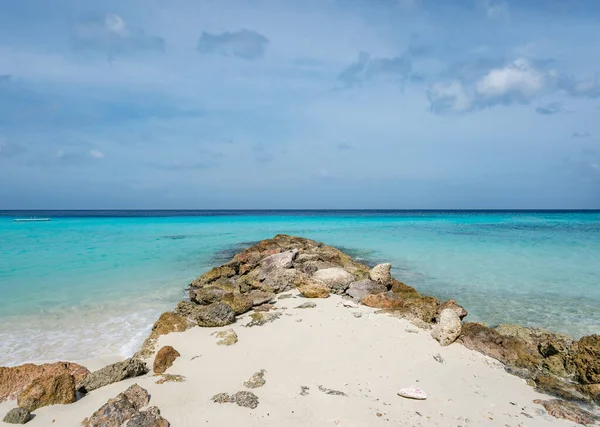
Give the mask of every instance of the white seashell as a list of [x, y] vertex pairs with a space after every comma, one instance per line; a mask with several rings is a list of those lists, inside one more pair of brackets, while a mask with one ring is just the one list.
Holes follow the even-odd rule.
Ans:
[[426, 393], [421, 389], [417, 387], [407, 387], [409, 388], [404, 388], [400, 390], [397, 394], [402, 397], [407, 398], [419, 400], [425, 400], [427, 397]]

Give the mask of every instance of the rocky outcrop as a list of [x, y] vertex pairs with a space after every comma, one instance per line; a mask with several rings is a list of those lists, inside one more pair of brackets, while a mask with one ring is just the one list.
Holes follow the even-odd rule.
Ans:
[[186, 318], [187, 316], [178, 314], [173, 312], [164, 312], [154, 324], [149, 337], [144, 342], [139, 352], [133, 357], [144, 359], [150, 357], [154, 352], [156, 348], [156, 342], [161, 335], [165, 335], [172, 332], [183, 332], [193, 325], [191, 321]]
[[171, 367], [176, 359], [180, 356], [180, 353], [171, 346], [164, 346], [158, 351], [154, 360], [153, 369], [154, 374], [160, 374], [164, 373], [167, 369]]
[[83, 420], [81, 424], [85, 427], [117, 427], [121, 426], [132, 427], [169, 427], [169, 422], [162, 417], [158, 408], [154, 407], [149, 408], [144, 411], [140, 410], [149, 403], [150, 397], [147, 391], [135, 383], [125, 391], [114, 398], [110, 399], [90, 417]]
[[217, 302], [209, 305], [200, 307], [196, 312], [195, 319], [198, 325], [202, 327], [220, 327], [235, 323], [235, 312], [229, 305], [222, 302]]
[[461, 321], [469, 314], [461, 305], [457, 304], [455, 300], [451, 299], [451, 300], [446, 301], [439, 306], [437, 310], [435, 319], [437, 321], [441, 312], [446, 309], [452, 309], [458, 316]]
[[56, 376], [47, 376], [36, 378], [18, 397], [17, 402], [18, 406], [29, 411], [33, 411], [41, 407], [57, 404], [68, 404], [74, 402], [76, 399], [75, 389], [76, 385], [74, 376], [66, 372]]
[[56, 363], [37, 365], [30, 363], [14, 367], [0, 367], [0, 402], [15, 399], [38, 378], [57, 377], [65, 373], [73, 376], [77, 384], [81, 383], [90, 373], [88, 369], [78, 364], [69, 362], [56, 362]]
[[360, 281], [352, 282], [346, 291], [346, 294], [352, 297], [357, 302], [361, 301], [365, 296], [373, 294], [379, 294], [387, 291], [387, 287], [382, 284], [369, 279], [365, 279]]
[[549, 414], [554, 417], [568, 420], [583, 425], [594, 425], [600, 421], [600, 417], [586, 410], [575, 404], [558, 399], [544, 400], [536, 399], [534, 403], [542, 405]]
[[339, 267], [329, 268], [316, 271], [312, 276], [313, 279], [325, 283], [330, 289], [332, 293], [338, 294], [342, 294], [355, 279], [354, 275], [353, 275], [344, 269]]
[[24, 424], [31, 420], [31, 416], [30, 411], [24, 408], [13, 408], [7, 413], [3, 419], [3, 423], [14, 424]]
[[128, 378], [131, 378], [146, 374], [149, 370], [146, 364], [142, 361], [136, 358], [131, 358], [124, 361], [109, 365], [88, 375], [78, 388], [79, 392], [86, 393], [113, 383], [121, 381]]
[[309, 298], [327, 298], [330, 293], [330, 288], [324, 283], [314, 279], [315, 278], [301, 277], [296, 281], [296, 285], [297, 289], [304, 297]]
[[574, 366], [575, 371], [575, 375], [578, 381], [584, 384], [600, 384], [600, 335], [590, 335], [582, 338], [574, 344], [572, 348], [571, 361]]
[[369, 277], [372, 281], [376, 282], [385, 286], [391, 286], [392, 283], [391, 268], [392, 265], [389, 263], [386, 263], [377, 265], [371, 269], [369, 273]]
[[453, 308], [447, 308], [441, 311], [438, 322], [433, 326], [432, 335], [443, 347], [451, 344], [457, 339], [461, 332], [462, 326], [461, 320], [458, 313]]

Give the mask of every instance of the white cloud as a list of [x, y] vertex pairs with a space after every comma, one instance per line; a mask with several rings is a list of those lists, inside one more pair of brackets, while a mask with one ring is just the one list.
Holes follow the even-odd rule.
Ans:
[[483, 96], [488, 97], [500, 97], [511, 94], [517, 95], [526, 98], [531, 98], [543, 90], [545, 86], [545, 76], [543, 73], [533, 69], [527, 61], [523, 59], [519, 59], [505, 67], [491, 70], [484, 77], [480, 79], [476, 85], [477, 92]]
[[460, 113], [468, 111], [471, 108], [472, 102], [471, 98], [466, 91], [462, 83], [457, 80], [455, 80], [449, 84], [443, 83], [437, 83], [432, 86], [428, 93], [432, 109], [436, 112], [451, 111], [456, 113]]
[[98, 150], [90, 150], [90, 154], [93, 158], [100, 159], [105, 157], [104, 153]]

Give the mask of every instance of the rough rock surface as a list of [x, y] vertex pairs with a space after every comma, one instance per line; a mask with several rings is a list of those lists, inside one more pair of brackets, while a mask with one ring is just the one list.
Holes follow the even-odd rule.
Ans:
[[302, 304], [301, 304], [294, 308], [300, 309], [303, 309], [314, 308], [317, 306], [315, 302], [309, 301], [311, 302], [306, 302]]
[[160, 374], [164, 373], [167, 369], [171, 367], [176, 359], [180, 356], [180, 353], [171, 346], [164, 346], [158, 351], [154, 360], [153, 369], [154, 374]]
[[161, 374], [159, 379], [156, 382], [156, 384], [163, 384], [167, 382], [184, 382], [186, 381], [186, 377], [181, 375], [172, 374], [168, 374], [164, 373], [166, 374]]
[[266, 373], [267, 372], [263, 369], [259, 370], [261, 371], [255, 373], [253, 376], [243, 383], [244, 386], [252, 389], [262, 387], [266, 382], [267, 381], [263, 378]]
[[461, 332], [462, 324], [458, 314], [453, 308], [447, 308], [442, 310], [440, 314], [438, 323], [433, 326], [432, 335], [443, 347], [451, 344], [457, 339]]
[[198, 289], [192, 289], [190, 292], [190, 297], [191, 301], [201, 305], [208, 305], [217, 302], [221, 301], [227, 292], [227, 291], [220, 287], [214, 286], [208, 286]]
[[152, 406], [147, 409], [134, 414], [129, 421], [125, 427], [169, 427], [170, 423], [165, 419], [161, 416], [160, 411], [156, 406]]
[[134, 357], [146, 359], [151, 356], [154, 352], [156, 348], [156, 342], [161, 335], [165, 335], [172, 332], [182, 332], [188, 329], [192, 326], [192, 322], [186, 318], [186, 316], [177, 314], [173, 312], [164, 312], [153, 325], [150, 336], [145, 340], [139, 352]]
[[297, 289], [304, 297], [309, 298], [327, 298], [330, 293], [330, 288], [324, 283], [314, 279], [315, 278], [301, 277], [296, 281], [296, 285]]
[[275, 298], [276, 294], [272, 292], [268, 292], [257, 290], [253, 290], [248, 293], [248, 296], [252, 301], [253, 306], [258, 306], [269, 302]]
[[0, 367], [0, 402], [7, 400], [13, 400], [31, 384], [35, 380], [41, 377], [58, 376], [64, 373], [70, 374], [74, 376], [76, 383], [80, 383], [84, 378], [90, 374], [88, 369], [76, 363], [64, 362], [56, 362], [56, 363], [37, 365], [30, 363], [13, 367]]
[[146, 374], [149, 370], [146, 364], [142, 361], [136, 358], [130, 358], [130, 359], [112, 364], [90, 374], [81, 384], [78, 389], [78, 391], [85, 393], [116, 382]]
[[203, 306], [197, 311], [195, 319], [199, 326], [206, 327], [219, 327], [231, 324], [235, 322], [235, 314], [233, 309], [228, 305], [222, 302], [218, 302], [205, 306]]
[[330, 288], [332, 293], [342, 294], [355, 279], [354, 275], [344, 269], [339, 267], [322, 269], [315, 272], [312, 276], [313, 279], [323, 282]]
[[545, 400], [535, 399], [534, 403], [542, 405], [551, 416], [568, 420], [583, 425], [594, 425], [600, 421], [600, 417], [584, 409], [573, 403], [558, 399]]
[[251, 321], [244, 326], [248, 327], [261, 326], [274, 321], [281, 317], [281, 312], [256, 312], [251, 314]]
[[14, 424], [24, 424], [28, 422], [31, 418], [30, 411], [24, 408], [12, 408], [6, 415], [3, 419], [3, 423]]
[[346, 291], [346, 294], [352, 297], [356, 301], [360, 301], [366, 296], [372, 294], [377, 294], [382, 293], [387, 291], [387, 287], [382, 284], [369, 279], [365, 279], [360, 281], [352, 282]]
[[76, 399], [75, 389], [76, 385], [74, 376], [66, 372], [56, 376], [50, 376], [40, 377], [34, 380], [18, 397], [17, 403], [19, 407], [24, 408], [29, 411], [33, 411], [41, 407], [57, 404], [68, 404], [74, 402]]
[[238, 337], [236, 333], [233, 329], [229, 329], [224, 331], [220, 331], [215, 334], [217, 338], [218, 339], [217, 344], [218, 345], [230, 346], [236, 344], [238, 341]]
[[235, 403], [239, 406], [254, 409], [258, 406], [259, 402], [258, 397], [254, 393], [247, 391], [240, 391], [232, 395], [225, 393], [220, 393], [213, 396], [211, 400], [216, 403]]
[[230, 306], [236, 315], [244, 314], [252, 309], [254, 303], [253, 299], [246, 295], [244, 295], [238, 292], [226, 293], [220, 301]]
[[458, 304], [457, 304], [455, 300], [451, 299], [451, 300], [446, 301], [440, 305], [437, 311], [436, 316], [436, 321], [437, 321], [441, 312], [446, 309], [450, 309], [454, 310], [460, 319], [461, 320], [463, 320], [468, 314], [468, 313], [463, 307]]
[[391, 268], [392, 265], [389, 263], [385, 263], [383, 264], [379, 264], [372, 268], [369, 273], [369, 278], [373, 281], [383, 285], [387, 287], [392, 284]]
[[[126, 390], [115, 397], [110, 399], [90, 417], [83, 420], [81, 424], [85, 427], [113, 427], [128, 426], [127, 422], [140, 412], [140, 409], [149, 403], [150, 397], [147, 391], [135, 383]], [[163, 425], [168, 426], [168, 423]]]
[[573, 347], [572, 362], [575, 368], [575, 374], [578, 380], [584, 384], [600, 384], [600, 335], [591, 335], [589, 336], [585, 336], [575, 343]]

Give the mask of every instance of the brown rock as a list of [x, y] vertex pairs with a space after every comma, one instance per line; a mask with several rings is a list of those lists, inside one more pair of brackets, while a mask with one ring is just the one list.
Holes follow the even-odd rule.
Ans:
[[[139, 358], [148, 358], [153, 354], [156, 348], [156, 343], [159, 336], [174, 332], [182, 332], [190, 328], [193, 324], [187, 319], [185, 315], [181, 315], [183, 310], [177, 313], [169, 312], [162, 313], [158, 320], [153, 325], [150, 335], [143, 344], [140, 350], [135, 356]], [[197, 305], [183, 300], [181, 303]]]
[[212, 303], [221, 301], [223, 297], [227, 294], [227, 291], [219, 287], [213, 286], [206, 286], [200, 289], [190, 288], [190, 297], [191, 301], [197, 304], [204, 305], [208, 305]]
[[457, 304], [455, 300], [451, 299], [441, 304], [438, 308], [436, 314], [436, 322], [438, 318], [440, 313], [444, 310], [449, 308], [455, 311], [459, 318], [462, 320], [468, 315], [468, 313], [463, 307], [458, 304]]
[[74, 402], [76, 399], [75, 387], [76, 385], [74, 376], [66, 372], [56, 376], [50, 376], [40, 377], [34, 380], [18, 397], [17, 403], [19, 407], [27, 409], [29, 411], [33, 411], [41, 407], [57, 404], [68, 404]]
[[598, 405], [600, 405], [600, 384], [590, 384], [588, 385], [584, 385], [580, 386], [580, 389], [585, 395], [590, 397], [592, 401], [593, 401]]
[[462, 325], [462, 331], [459, 339], [467, 348], [478, 351], [511, 366], [526, 368], [536, 368], [541, 359], [529, 350], [523, 341], [515, 337], [502, 335], [495, 330], [481, 324], [467, 322]]
[[321, 282], [314, 279], [303, 276], [299, 276], [295, 283], [297, 289], [304, 297], [309, 298], [327, 298], [330, 292], [330, 288], [325, 284]]
[[181, 354], [171, 346], [163, 346], [157, 353], [154, 361], [153, 370], [154, 374], [161, 374], [165, 372], [169, 368], [173, 365], [173, 363]]
[[257, 290], [251, 290], [247, 295], [252, 301], [253, 306], [259, 306], [269, 302], [275, 298], [276, 294], [272, 292], [268, 292]]
[[90, 417], [83, 420], [82, 424], [86, 427], [119, 427], [127, 425], [126, 423], [135, 415], [138, 414], [140, 409], [148, 404], [150, 397], [147, 391], [138, 385], [134, 384], [128, 388], [125, 392], [121, 393], [114, 398], [110, 399]]
[[365, 305], [373, 308], [390, 309], [398, 309], [404, 307], [404, 301], [391, 292], [385, 292], [383, 293], [366, 295], [360, 302]]
[[69, 362], [56, 362], [56, 363], [37, 365], [30, 363], [13, 367], [0, 367], [0, 402], [14, 399], [38, 378], [45, 377], [55, 377], [67, 373], [74, 376], [76, 383], [80, 383], [90, 372], [88, 369], [78, 364]]
[[535, 399], [533, 403], [542, 405], [551, 416], [568, 420], [583, 425], [592, 425], [600, 421], [600, 417], [586, 410], [575, 404], [558, 399], [545, 400]]
[[571, 360], [575, 368], [575, 373], [577, 380], [584, 384], [596, 384], [600, 383], [600, 335], [590, 335], [582, 338], [573, 344], [572, 351]]
[[391, 291], [397, 295], [403, 297], [403, 298], [420, 296], [419, 292], [414, 288], [403, 283], [393, 278], [392, 277], [392, 282]]
[[205, 273], [197, 279], [192, 282], [190, 286], [193, 287], [201, 287], [215, 281], [220, 278], [228, 278], [236, 275], [236, 271], [235, 267], [240, 265], [236, 263], [229, 263], [224, 265], [217, 267], [212, 268], [211, 270]]
[[253, 299], [246, 295], [236, 292], [234, 293], [228, 293], [224, 295], [221, 301], [222, 302], [230, 306], [236, 315], [240, 315], [247, 312], [252, 309], [253, 305]]

